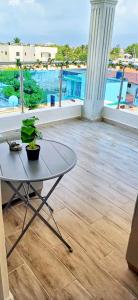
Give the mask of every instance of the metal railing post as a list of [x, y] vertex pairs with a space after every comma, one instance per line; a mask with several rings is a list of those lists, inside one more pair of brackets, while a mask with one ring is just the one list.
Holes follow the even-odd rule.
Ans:
[[121, 81], [120, 86], [119, 94], [118, 98], [118, 102], [117, 109], [121, 108], [120, 107], [120, 103], [122, 98], [123, 86], [124, 80], [125, 66], [123, 69]]
[[63, 76], [63, 66], [61, 66], [59, 78], [59, 107], [61, 107], [62, 103], [62, 90]]
[[24, 113], [24, 97], [23, 82], [23, 70], [21, 65], [20, 70], [20, 95], [21, 109], [22, 113]]

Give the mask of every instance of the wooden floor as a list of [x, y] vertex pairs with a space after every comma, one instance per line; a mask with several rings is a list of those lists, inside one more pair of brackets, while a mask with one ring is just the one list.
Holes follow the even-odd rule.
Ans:
[[[94, 123], [78, 120], [73, 120], [47, 127], [43, 125], [43, 133], [44, 137], [57, 140], [70, 146], [76, 151], [78, 158], [78, 164], [70, 173], [65, 176], [50, 200], [49, 203], [54, 209], [54, 215], [61, 230], [64, 236], [74, 249], [73, 253], [69, 254], [63, 245], [49, 230], [40, 220], [36, 219], [33, 224], [8, 261], [9, 272], [10, 288], [16, 300], [45, 300], [49, 299], [56, 300], [131, 300], [138, 299], [138, 277], [129, 270], [125, 258], [132, 217], [138, 186], [138, 135], [127, 130], [118, 128], [104, 123]], [[16, 238], [21, 228], [25, 209], [24, 204], [20, 203], [8, 211], [4, 216], [7, 244], [9, 248], [11, 244]], [[50, 187], [51, 183], [44, 184], [43, 195]], [[43, 212], [43, 216], [50, 219], [46, 208]], [[38, 206], [38, 199], [33, 199], [33, 204]], [[32, 216], [29, 210], [27, 217]]]

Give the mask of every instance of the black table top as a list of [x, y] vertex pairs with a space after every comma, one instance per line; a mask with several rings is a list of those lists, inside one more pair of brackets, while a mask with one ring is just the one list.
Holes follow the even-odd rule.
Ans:
[[22, 146], [22, 150], [18, 152], [14, 152], [9, 150], [9, 144], [5, 143], [0, 144], [0, 179], [6, 181], [29, 182], [42, 181], [52, 179], [63, 175], [71, 170], [75, 165], [77, 161], [76, 154], [72, 149], [65, 145], [61, 143], [51, 140], [39, 140], [38, 143], [41, 147], [40, 153], [39, 160], [35, 161], [28, 161], [26, 150], [25, 148], [26, 146], [24, 143]]

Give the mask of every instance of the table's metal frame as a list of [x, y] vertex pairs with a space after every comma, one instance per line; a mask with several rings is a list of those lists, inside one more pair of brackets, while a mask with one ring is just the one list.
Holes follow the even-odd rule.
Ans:
[[[10, 206], [16, 195], [17, 196], [26, 204], [26, 209], [21, 232], [19, 236], [7, 254], [7, 258], [9, 257], [15, 248], [26, 232], [29, 228], [36, 217], [38, 217], [43, 221], [45, 225], [47, 225], [52, 232], [59, 238], [68, 249], [71, 253], [73, 251], [70, 245], [64, 240], [57, 224], [53, 215], [53, 210], [49, 204], [47, 202], [49, 198], [63, 177], [65, 175], [60, 175], [55, 182], [50, 190], [47, 194], [46, 196], [42, 197], [40, 193], [32, 186], [32, 182], [27, 181], [25, 182], [20, 182], [18, 187], [16, 188], [12, 182], [10, 181], [5, 181], [10, 188], [12, 189], [13, 193], [12, 197], [10, 199], [4, 209], [5, 210], [7, 210]], [[40, 213], [40, 212], [44, 205], [46, 205], [54, 222], [56, 226], [57, 230], [54, 229], [51, 225]], [[29, 194], [31, 193], [31, 191], [43, 202], [38, 206], [37, 210], [31, 203]], [[29, 207], [34, 213], [33, 215], [26, 225], [25, 226], [26, 221], [27, 211]], [[23, 188], [24, 190], [24, 194], [25, 195], [21, 194], [20, 189]]]

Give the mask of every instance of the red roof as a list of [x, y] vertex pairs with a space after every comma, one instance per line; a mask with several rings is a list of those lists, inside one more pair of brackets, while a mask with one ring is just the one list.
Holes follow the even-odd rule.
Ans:
[[[138, 84], [138, 71], [132, 71], [130, 72], [125, 72], [125, 78], [129, 79], [128, 80], [128, 82], [136, 84]], [[110, 71], [112, 72], [109, 71], [107, 75], [107, 79], [108, 78], [116, 77], [116, 72], [118, 71], [114, 70], [116, 71]]]

